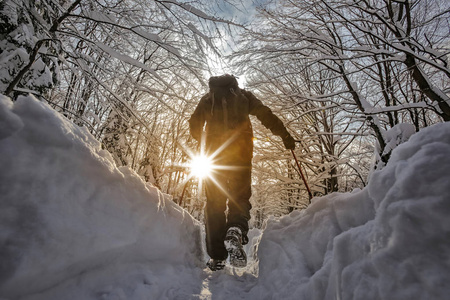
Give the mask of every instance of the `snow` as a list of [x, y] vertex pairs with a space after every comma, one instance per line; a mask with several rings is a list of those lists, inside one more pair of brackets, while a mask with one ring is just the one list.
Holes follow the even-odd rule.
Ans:
[[96, 44], [99, 48], [113, 57], [124, 62], [135, 66], [143, 69], [153, 74], [155, 73], [155, 70], [154, 70], [150, 68], [146, 65], [131, 57], [127, 55], [119, 53], [112, 48], [107, 45], [97, 41]]
[[415, 126], [411, 124], [403, 123], [402, 123], [395, 125], [395, 126], [384, 133], [385, 140], [386, 144], [383, 154], [389, 153], [399, 145], [407, 141], [415, 132]]
[[391, 128], [383, 133], [384, 140], [386, 145], [381, 154], [380, 146], [378, 142], [376, 144], [374, 154], [374, 159], [373, 166], [370, 168], [373, 170], [379, 170], [383, 168], [385, 164], [381, 159], [380, 155], [388, 155], [399, 145], [407, 141], [415, 132], [415, 126], [411, 124], [405, 123], [400, 123]]
[[[446, 283], [450, 277], [449, 241], [450, 222], [447, 216], [450, 211], [450, 201], [448, 193], [450, 158], [450, 122], [427, 128], [412, 136], [410, 141], [397, 147], [384, 170], [374, 173], [366, 189], [349, 194], [334, 193], [326, 197], [314, 199], [306, 211], [293, 213], [281, 219], [269, 221], [259, 246], [258, 256], [260, 260], [258, 284], [264, 289], [262, 295], [277, 290], [279, 299], [445, 299], [450, 292], [450, 286]], [[285, 270], [278, 273], [274, 277], [274, 270]]]
[[[138, 290], [128, 293], [127, 276], [145, 277], [137, 289], [144, 289], [158, 282], [161, 274], [178, 280], [179, 268], [191, 268], [200, 262], [202, 255], [199, 223], [155, 188], [146, 184], [135, 174], [127, 168], [117, 168], [114, 164], [112, 158], [84, 128], [79, 128], [55, 113], [51, 108], [31, 97], [21, 97], [12, 105], [9, 99], [1, 97], [0, 117], [11, 125], [7, 128], [1, 126], [0, 139], [0, 193], [1, 197], [0, 220], [0, 269], [0, 297], [15, 299], [22, 296], [30, 296], [26, 299], [97, 299], [98, 293], [112, 295], [124, 293], [127, 297], [139, 294]], [[57, 287], [41, 295], [32, 295], [56, 286]], [[117, 286], [113, 281], [123, 281], [123, 285]], [[139, 269], [146, 269], [148, 264], [148, 271], [139, 273]], [[80, 281], [86, 280], [82, 287], [78, 287]], [[152, 289], [152, 293], [158, 293], [158, 289]], [[140, 268], [131, 268], [137, 264]], [[115, 299], [111, 296], [103, 299]]]
[[12, 103], [6, 96], [0, 95], [0, 140], [7, 137], [12, 134], [13, 134], [22, 128], [23, 124], [19, 116], [15, 114], [11, 113]]
[[160, 35], [150, 33], [140, 29], [136, 28], [137, 29], [133, 29], [133, 31], [141, 36], [145, 37], [147, 40], [154, 41], [159, 43], [163, 42], [159, 36]]
[[100, 22], [111, 23], [118, 23], [118, 20], [111, 14], [106, 14], [99, 11], [84, 11], [84, 15], [89, 18], [96, 21]]
[[334, 193], [325, 197], [315, 198], [307, 209], [293, 212], [285, 217], [268, 219], [263, 232], [253, 228], [249, 234], [251, 242], [246, 247], [250, 263], [246, 269], [227, 268], [213, 273], [203, 266], [206, 259], [202, 243], [202, 225], [155, 188], [144, 182], [130, 169], [116, 167], [111, 157], [85, 129], [77, 127], [31, 96], [21, 97], [14, 103], [2, 95], [0, 105], [0, 299], [68, 299], [369, 299], [445, 299], [450, 292], [448, 281], [450, 277], [450, 200], [448, 194], [450, 179], [450, 123], [442, 123], [423, 129], [395, 148], [387, 165], [381, 170], [373, 173], [366, 188], [348, 193]]

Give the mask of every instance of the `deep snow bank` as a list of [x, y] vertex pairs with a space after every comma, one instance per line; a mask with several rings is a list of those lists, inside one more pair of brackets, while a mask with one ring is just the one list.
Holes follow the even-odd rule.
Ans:
[[126, 168], [117, 168], [108, 152], [101, 150], [100, 144], [84, 129], [77, 127], [54, 112], [51, 108], [31, 97], [20, 97], [14, 104], [6, 97], [0, 95], [0, 297], [15, 298], [48, 288], [76, 275], [112, 263], [125, 262], [130, 263], [155, 260], [160, 264], [166, 262], [175, 264], [182, 261], [184, 265], [196, 265], [202, 257], [199, 224], [154, 187], [147, 185], [136, 175]]
[[249, 299], [446, 299], [450, 293], [450, 208], [450, 122], [423, 129], [393, 151], [392, 157], [384, 169], [373, 173], [369, 185], [361, 191], [343, 194], [334, 194], [313, 200], [312, 205], [302, 212], [295, 212], [283, 218], [270, 220], [263, 234], [258, 251], [260, 264], [258, 284], [250, 291]]

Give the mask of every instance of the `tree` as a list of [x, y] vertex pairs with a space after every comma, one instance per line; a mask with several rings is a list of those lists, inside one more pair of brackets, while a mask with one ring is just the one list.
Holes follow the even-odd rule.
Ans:
[[[210, 66], [206, 58], [220, 54], [214, 39], [223, 37], [231, 27], [240, 25], [208, 13], [208, 5], [215, 5], [209, 1], [193, 1], [189, 3], [170, 0], [82, 1], [19, 1], [5, 1], [0, 4], [0, 18], [2, 26], [1, 62], [5, 63], [10, 57], [18, 57], [7, 64], [8, 72], [2, 79], [1, 92], [8, 94], [30, 92], [47, 102], [73, 122], [88, 129], [113, 156], [118, 165], [128, 165], [150, 182], [177, 198], [186, 179], [185, 168], [180, 166], [188, 159], [180, 144], [180, 139], [190, 143], [186, 122], [200, 94], [206, 90], [205, 76], [211, 73]], [[196, 187], [189, 187], [186, 192], [187, 206], [194, 199]], [[37, 73], [44, 75], [30, 80]], [[28, 32], [20, 32], [26, 27]]]
[[[307, 171], [315, 193], [326, 193], [358, 186], [348, 183], [358, 181], [363, 186], [370, 171], [368, 165], [371, 142], [366, 135], [370, 133], [378, 145], [376, 155], [383, 165], [388, 161], [392, 149], [387, 130], [401, 123], [413, 123], [416, 129], [438, 122], [440, 117], [447, 121], [447, 110], [449, 85], [446, 58], [449, 52], [448, 20], [449, 4], [442, 1], [341, 1], [310, 0], [306, 1], [279, 1], [277, 5], [260, 7], [257, 21], [244, 33], [239, 51], [230, 56], [241, 73], [245, 73], [251, 87], [256, 89], [285, 115], [290, 128], [301, 142], [301, 160]], [[364, 149], [358, 160], [366, 165], [358, 165], [354, 158], [356, 150]]]
[[58, 80], [58, 56], [61, 50], [61, 46], [54, 37], [60, 22], [79, 4], [80, 0], [76, 1], [68, 7], [65, 13], [59, 14], [59, 3], [51, 1], [15, 1], [5, 0], [0, 3], [0, 68], [2, 72], [0, 78], [0, 92], [11, 97], [13, 92], [26, 92], [31, 91], [40, 95], [55, 85]]

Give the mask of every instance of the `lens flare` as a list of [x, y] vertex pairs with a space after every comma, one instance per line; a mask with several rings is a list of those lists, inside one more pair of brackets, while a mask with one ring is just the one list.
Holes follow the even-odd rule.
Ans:
[[194, 156], [191, 161], [190, 166], [191, 174], [201, 179], [205, 178], [210, 176], [213, 168], [213, 164], [211, 158], [204, 155], [197, 155], [199, 156]]

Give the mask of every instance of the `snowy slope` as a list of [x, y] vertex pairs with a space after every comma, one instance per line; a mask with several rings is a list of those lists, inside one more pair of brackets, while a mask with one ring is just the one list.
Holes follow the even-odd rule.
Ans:
[[[55, 113], [51, 108], [30, 97], [20, 97], [13, 106], [8, 98], [1, 96], [0, 101], [0, 198], [0, 296], [12, 299], [35, 292], [42, 291], [87, 272], [105, 272], [105, 267], [112, 268], [109, 272], [119, 273], [131, 268], [124, 264], [138, 264], [154, 262], [161, 266], [169, 264], [166, 271], [165, 267], [157, 267], [159, 273], [178, 273], [169, 266], [178, 265], [193, 267], [202, 259], [199, 224], [191, 216], [181, 209], [155, 188], [145, 184], [138, 176], [126, 168], [116, 168], [112, 158], [87, 131], [74, 125]], [[87, 299], [87, 296], [72, 295], [62, 292], [64, 299]], [[151, 287], [155, 278], [147, 274], [149, 278], [141, 280]]]
[[450, 122], [426, 128], [411, 137], [409, 141], [395, 149], [391, 158], [384, 170], [373, 173], [368, 187], [363, 190], [344, 194], [337, 193], [313, 200], [312, 205], [302, 212], [295, 212], [281, 219], [269, 221], [259, 246], [260, 267], [258, 284], [250, 294], [248, 298], [271, 294], [275, 291], [277, 295], [268, 299], [448, 299], [450, 290]]
[[246, 248], [250, 258], [255, 250], [258, 258], [251, 259], [247, 269], [235, 270], [230, 268], [214, 273], [204, 269], [205, 255], [201, 248], [200, 224], [156, 189], [142, 182], [139, 177], [126, 168], [117, 168], [109, 155], [88, 132], [75, 126], [32, 97], [22, 97], [14, 104], [2, 96], [0, 105], [0, 299], [50, 300], [55, 299], [129, 299], [133, 300], [156, 299], [446, 299], [450, 292], [450, 195], [450, 123], [439, 124], [423, 130], [395, 149], [389, 162], [382, 170], [373, 173], [366, 189], [314, 199], [308, 210], [294, 212], [282, 218], [268, 220], [262, 235], [256, 230], [251, 231], [251, 244]]

